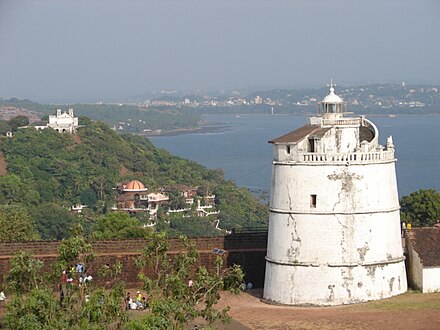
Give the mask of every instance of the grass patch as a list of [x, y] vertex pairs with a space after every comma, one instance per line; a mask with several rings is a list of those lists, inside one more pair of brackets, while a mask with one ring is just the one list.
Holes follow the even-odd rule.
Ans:
[[366, 310], [389, 311], [431, 311], [440, 310], [440, 293], [422, 293], [419, 291], [409, 291], [401, 295], [386, 299], [382, 300], [369, 302], [356, 305], [350, 306], [349, 310], [350, 309], [358, 311]]

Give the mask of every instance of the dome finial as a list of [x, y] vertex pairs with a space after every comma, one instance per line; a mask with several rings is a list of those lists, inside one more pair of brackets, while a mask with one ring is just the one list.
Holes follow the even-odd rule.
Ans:
[[330, 85], [329, 83], [327, 86], [330, 87], [330, 93], [334, 93], [334, 88], [336, 85], [335, 83], [334, 85], [331, 77]]

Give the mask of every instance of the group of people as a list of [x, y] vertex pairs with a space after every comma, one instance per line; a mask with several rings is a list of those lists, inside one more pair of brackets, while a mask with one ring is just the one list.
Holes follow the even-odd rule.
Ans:
[[134, 301], [133, 300], [130, 294], [130, 292], [128, 292], [125, 300], [127, 310], [142, 310], [147, 308], [148, 306], [147, 302], [146, 297], [141, 295], [140, 291], [136, 291], [136, 297]]
[[[73, 265], [62, 271], [61, 278], [61, 282], [59, 285], [59, 293], [60, 305], [63, 306], [63, 302], [65, 295], [65, 290], [70, 287], [74, 284], [77, 284], [80, 289], [83, 285], [85, 289], [92, 281], [93, 277], [85, 273], [85, 269], [84, 264], [78, 262], [75, 266]], [[84, 301], [88, 301], [87, 296], [86, 296]]]
[[79, 287], [80, 286], [84, 284], [90, 284], [92, 281], [93, 277], [90, 275], [85, 274], [84, 270], [85, 271], [83, 263], [79, 263], [75, 266], [71, 266], [68, 270], [64, 270], [62, 273], [61, 282], [63, 284], [73, 284], [75, 276], [78, 280]]

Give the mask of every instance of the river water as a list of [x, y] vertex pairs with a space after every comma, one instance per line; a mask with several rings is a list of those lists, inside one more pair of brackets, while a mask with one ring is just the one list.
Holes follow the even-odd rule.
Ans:
[[[267, 142], [304, 125], [308, 122], [308, 118], [304, 116], [276, 115], [204, 115], [203, 118], [208, 126], [227, 126], [222, 132], [187, 134], [172, 136], [161, 136], [149, 137], [150, 141], [157, 147], [165, 149], [178, 156], [193, 160], [211, 169], [222, 168], [225, 174], [225, 178], [235, 181], [238, 185], [246, 187], [257, 194], [261, 192], [270, 193], [271, 175], [272, 145]], [[407, 195], [416, 190], [433, 188], [440, 191], [440, 177], [438, 173], [440, 166], [440, 116], [397, 116], [392, 118], [388, 117], [368, 117], [379, 129], [379, 143], [385, 145], [387, 136], [392, 135], [396, 149], [398, 190], [400, 196]]]

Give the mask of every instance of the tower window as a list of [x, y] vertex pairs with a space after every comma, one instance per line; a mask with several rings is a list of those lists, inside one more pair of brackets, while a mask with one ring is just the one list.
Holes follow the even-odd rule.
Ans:
[[311, 195], [310, 196], [310, 207], [312, 208], [316, 208], [317, 196], [318, 195], [313, 195], [315, 194]]
[[286, 149], [287, 154], [290, 154], [291, 152], [291, 148], [289, 144], [288, 146], [287, 144]]

